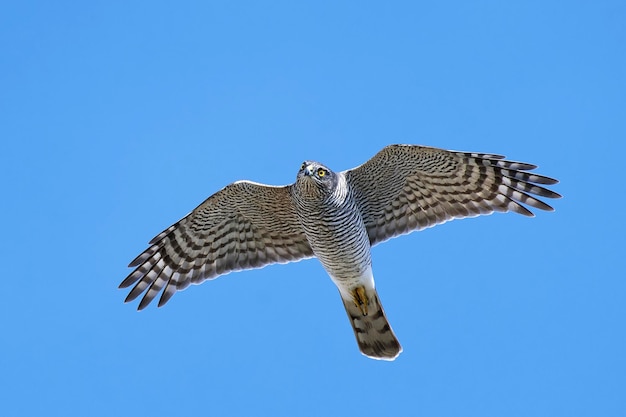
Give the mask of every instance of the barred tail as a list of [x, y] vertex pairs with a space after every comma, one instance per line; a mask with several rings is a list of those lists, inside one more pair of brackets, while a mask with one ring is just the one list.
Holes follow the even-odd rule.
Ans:
[[342, 296], [343, 303], [353, 328], [354, 333], [360, 350], [364, 355], [374, 359], [386, 360], [390, 361], [395, 359], [402, 351], [402, 348], [387, 320], [382, 306], [379, 301], [377, 293], [375, 289], [367, 290], [367, 306], [360, 305], [352, 299], [346, 299]]

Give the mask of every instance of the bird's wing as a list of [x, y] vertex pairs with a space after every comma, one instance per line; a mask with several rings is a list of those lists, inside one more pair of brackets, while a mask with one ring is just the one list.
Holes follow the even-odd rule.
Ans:
[[536, 184], [551, 185], [559, 182], [555, 179], [529, 172], [537, 167], [531, 164], [506, 160], [501, 155], [460, 152], [413, 145], [391, 145], [384, 148], [363, 165], [344, 172], [360, 208], [372, 245], [396, 236], [436, 225], [455, 218], [472, 217], [497, 211], [502, 212], [511, 211], [528, 216], [534, 216], [524, 205], [552, 212], [552, 207], [535, 197], [557, 198], [561, 195]]
[[150, 241], [150, 247], [129, 264], [136, 269], [120, 284], [120, 289], [134, 285], [125, 302], [133, 300], [146, 291], [137, 309], [142, 309], [150, 303], [163, 288], [158, 306], [165, 304], [176, 291], [232, 271], [262, 267], [269, 264], [295, 261], [313, 256], [312, 250], [297, 219], [290, 195], [290, 186], [276, 187], [245, 181], [241, 181], [229, 185], [208, 198], [188, 215], [162, 232]]

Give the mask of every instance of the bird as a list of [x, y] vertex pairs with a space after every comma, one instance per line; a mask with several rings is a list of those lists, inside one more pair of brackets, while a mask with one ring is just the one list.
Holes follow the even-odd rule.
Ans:
[[137, 309], [142, 310], [161, 293], [157, 306], [162, 307], [178, 291], [231, 272], [263, 267], [270, 264], [291, 262], [314, 257], [318, 259], [338, 289], [361, 353], [369, 358], [392, 361], [402, 352], [402, 347], [390, 325], [376, 290], [372, 267], [371, 247], [392, 238], [454, 220], [499, 212], [512, 212], [531, 217], [535, 216], [528, 207], [548, 211], [555, 210], [537, 197], [554, 199], [562, 196], [544, 186], [557, 184], [558, 180], [531, 172], [537, 165], [509, 160], [502, 155], [448, 150], [418, 145], [388, 145], [363, 165], [337, 173], [321, 163], [308, 160], [302, 163], [293, 184], [278, 187], [245, 180], [234, 182], [213, 194], [187, 215], [152, 239], [148, 248], [128, 265], [135, 269], [120, 283], [119, 288], [132, 288], [124, 301], [129, 303], [143, 294]]

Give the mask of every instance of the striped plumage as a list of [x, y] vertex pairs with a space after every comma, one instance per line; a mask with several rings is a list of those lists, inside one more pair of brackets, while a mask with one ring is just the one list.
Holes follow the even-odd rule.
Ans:
[[536, 197], [557, 198], [561, 196], [541, 185], [557, 184], [557, 180], [528, 172], [537, 166], [505, 160], [500, 155], [458, 152], [413, 145], [391, 145], [382, 150], [366, 163], [353, 169], [337, 173], [318, 163], [304, 162], [293, 185], [276, 187], [245, 181], [236, 182], [215, 193], [188, 215], [158, 235], [150, 242], [151, 246], [129, 265], [136, 268], [120, 285], [121, 289], [135, 285], [125, 300], [131, 301], [143, 294], [138, 308], [143, 309], [160, 293], [159, 307], [177, 291], [230, 272], [314, 257], [318, 258], [338, 288], [362, 353], [378, 359], [394, 359], [402, 350], [388, 323], [376, 292], [371, 266], [370, 246], [396, 236], [436, 225], [452, 219], [509, 211], [529, 216], [534, 214], [523, 205], [551, 211], [551, 207]]
[[376, 292], [372, 273], [369, 237], [352, 189], [347, 182], [347, 176], [342, 173], [336, 174], [320, 163], [307, 161], [303, 165], [297, 177], [296, 183], [292, 190], [292, 195], [302, 227], [314, 253], [338, 288], [356, 337], [361, 352], [370, 357], [385, 359], [395, 359], [402, 349], [388, 323]]

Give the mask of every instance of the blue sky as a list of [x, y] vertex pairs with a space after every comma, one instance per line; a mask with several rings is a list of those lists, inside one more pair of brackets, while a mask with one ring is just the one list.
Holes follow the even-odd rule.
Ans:
[[[0, 360], [0, 407], [6, 416], [250, 415], [626, 416], [626, 366], [623, 163], [626, 146], [626, 4], [622, 1], [458, 2], [174, 2], [5, 2], [0, 8], [0, 123], [4, 237], [0, 242], [3, 264]], [[553, 202], [556, 210], [530, 219], [510, 213], [454, 222], [387, 242], [373, 249], [373, 266], [380, 298], [405, 351], [394, 363], [375, 362], [360, 355], [335, 287], [316, 260], [232, 274], [176, 294], [167, 306], [136, 312], [117, 285], [130, 272], [126, 265], [145, 248], [148, 240], [226, 184], [243, 178], [278, 185], [292, 182], [303, 159], [319, 160], [338, 171], [359, 165], [390, 143], [415, 143], [460, 150], [497, 153], [539, 165], [539, 172], [562, 180], [554, 189], [565, 197]]]

